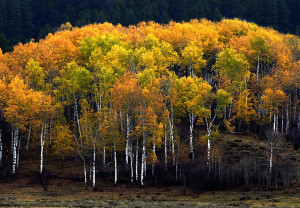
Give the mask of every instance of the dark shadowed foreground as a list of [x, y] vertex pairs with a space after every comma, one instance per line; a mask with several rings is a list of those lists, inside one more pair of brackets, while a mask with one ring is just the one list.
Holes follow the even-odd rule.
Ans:
[[182, 195], [182, 187], [178, 186], [160, 188], [158, 187], [149, 187], [141, 188], [134, 185], [127, 185], [123, 184], [116, 187], [112, 187], [105, 183], [99, 187], [98, 191], [94, 192], [91, 188], [87, 190], [82, 189], [82, 182], [78, 182], [62, 179], [53, 179], [49, 181], [48, 187], [48, 191], [44, 191], [42, 186], [33, 182], [30, 178], [21, 178], [8, 182], [1, 182], [0, 187], [0, 207], [4, 206], [33, 207], [300, 207], [300, 193], [295, 189], [280, 191], [253, 191], [247, 192], [239, 190], [207, 192], [196, 193], [186, 189], [186, 195]]

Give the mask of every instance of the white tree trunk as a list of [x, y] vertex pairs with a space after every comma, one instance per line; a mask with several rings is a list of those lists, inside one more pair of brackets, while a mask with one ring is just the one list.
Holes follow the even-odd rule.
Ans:
[[126, 117], [126, 124], [127, 128], [126, 133], [126, 144], [125, 155], [126, 167], [128, 167], [129, 149], [129, 143], [130, 127], [130, 120], [128, 111], [127, 110]]
[[79, 155], [80, 157], [83, 161], [83, 168], [84, 176], [85, 186], [87, 190], [87, 176], [86, 163], [85, 159], [81, 154], [79, 151]]
[[134, 162], [136, 162], [135, 166], [136, 172], [136, 181], [138, 181], [138, 155], [139, 151], [138, 150], [139, 146], [138, 145], [138, 140], [137, 138], [136, 149], [136, 161]]
[[42, 174], [43, 168], [43, 158], [44, 144], [45, 140], [44, 139], [44, 124], [42, 124], [42, 126], [40, 138], [41, 151], [40, 154], [40, 174]]
[[94, 140], [93, 147], [93, 180], [92, 185], [93, 183], [93, 189], [97, 188], [96, 187], [96, 153], [95, 142]]
[[173, 106], [171, 106], [170, 118], [169, 121], [170, 133], [171, 149], [172, 158], [173, 166], [175, 165], [175, 151], [174, 147], [175, 149], [174, 140], [174, 130], [173, 132], [174, 126], [174, 121], [173, 110]]
[[164, 126], [164, 156], [165, 162], [164, 160], [165, 164], [165, 169], [167, 172], [167, 162], [168, 164], [167, 157], [167, 128], [165, 124]]
[[189, 124], [190, 122], [189, 131], [190, 129], [189, 133], [190, 143], [189, 141], [190, 145], [190, 155], [192, 160], [194, 160], [194, 156], [193, 141], [193, 128], [195, 117], [192, 113], [189, 113]]
[[17, 158], [17, 153], [18, 137], [18, 133], [19, 135], [18, 130], [19, 132], [18, 127], [14, 129], [13, 128], [12, 138], [13, 136], [12, 140], [13, 144], [12, 142], [13, 148], [12, 146], [13, 150], [13, 157], [12, 172], [14, 176], [16, 174]]
[[20, 154], [21, 140], [21, 136], [18, 140], [17, 153], [17, 165], [16, 166], [18, 170], [19, 167], [19, 158]]
[[270, 175], [272, 172], [272, 167], [273, 153], [273, 143], [274, 142], [270, 141], [270, 152], [269, 165], [269, 169]]
[[141, 168], [141, 183], [142, 187], [144, 184], [144, 180], [145, 166], [144, 168], [145, 164], [145, 154], [146, 148], [145, 146], [146, 142], [145, 133], [143, 130], [143, 136], [142, 149], [142, 153]]
[[116, 146], [116, 142], [114, 142], [114, 185], [117, 185], [117, 159]]
[[[152, 170], [152, 175], [154, 178], [155, 170], [155, 160], [153, 157]], [[156, 149], [156, 146], [154, 141], [153, 146], [153, 152], [155, 155], [156, 151], [155, 153]]]
[[134, 174], [133, 161], [134, 155], [133, 157], [133, 152], [132, 143], [130, 143], [130, 154], [129, 152], [130, 156], [130, 171], [131, 179], [131, 183], [133, 183], [134, 179]]
[[78, 107], [75, 93], [72, 95], [74, 96], [75, 110], [76, 117], [78, 128], [79, 135], [81, 138], [81, 129], [79, 119]]

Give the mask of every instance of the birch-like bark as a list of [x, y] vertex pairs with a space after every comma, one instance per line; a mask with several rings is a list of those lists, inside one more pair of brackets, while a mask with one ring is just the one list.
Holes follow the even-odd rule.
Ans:
[[142, 149], [142, 153], [141, 168], [141, 186], [145, 185], [144, 184], [144, 180], [145, 166], [144, 168], [145, 164], [145, 156], [146, 146], [145, 148], [146, 140], [146, 136], [144, 131], [143, 130], [143, 134]]
[[207, 149], [207, 164], [209, 168], [209, 172], [210, 170], [210, 165], [211, 167], [210, 161], [211, 163], [210, 159], [211, 160], [210, 154], [211, 156], [211, 144], [210, 137], [212, 129], [212, 127], [213, 123], [216, 118], [216, 113], [211, 121], [209, 121], [206, 117], [205, 120], [207, 131], [208, 140]]
[[131, 179], [131, 183], [133, 183], [134, 179], [134, 175], [133, 160], [134, 157], [133, 154], [132, 142], [130, 142], [130, 154], [129, 152], [130, 160], [130, 171]]
[[172, 158], [173, 166], [175, 165], [175, 151], [174, 147], [175, 149], [174, 142], [174, 133], [173, 128], [174, 130], [174, 125], [173, 106], [171, 106], [170, 118], [169, 121], [170, 133], [171, 149]]
[[45, 141], [44, 137], [44, 133], [45, 129], [44, 128], [44, 124], [42, 124], [42, 126], [40, 138], [41, 151], [40, 152], [40, 174], [42, 174], [43, 168], [43, 159], [44, 145]]
[[129, 143], [130, 127], [130, 120], [128, 111], [127, 110], [126, 117], [126, 124], [127, 128], [126, 133], [126, 145], [125, 154], [126, 168], [128, 168], [128, 164], [129, 160], [128, 162], [129, 154]]
[[95, 191], [96, 185], [96, 179], [95, 181], [96, 177], [96, 155], [95, 140], [93, 143], [93, 180], [92, 185], [93, 183], [93, 188]]
[[[155, 160], [153, 157], [152, 168], [152, 177], [154, 177], [155, 171]], [[154, 141], [153, 146], [153, 152], [155, 156], [156, 153], [156, 146]]]
[[21, 140], [21, 136], [18, 140], [17, 153], [17, 163], [16, 166], [18, 170], [19, 168], [19, 158], [20, 154]]
[[13, 155], [12, 170], [12, 174], [14, 175], [16, 174], [17, 158], [17, 152], [18, 136], [18, 127], [14, 128], [13, 127], [12, 138], [12, 143]]
[[86, 164], [85, 159], [81, 154], [80, 152], [80, 157], [83, 161], [83, 166], [84, 178], [86, 190], [87, 190], [87, 177]]
[[269, 165], [269, 172], [271, 175], [272, 171], [272, 167], [273, 153], [273, 141], [271, 141], [273, 139], [270, 139], [270, 152]]
[[190, 142], [189, 140], [190, 146], [190, 155], [192, 160], [194, 160], [194, 156], [193, 141], [193, 127], [195, 118], [194, 114], [190, 113], [189, 114], [189, 124], [190, 122], [189, 126], [190, 124], [189, 128], [190, 132], [189, 130], [189, 134]]
[[[82, 156], [81, 152], [78, 146], [77, 151], [79, 156], [82, 160], [83, 162], [83, 166], [84, 178], [86, 190], [87, 190], [87, 173], [86, 162], [84, 156]], [[73, 137], [76, 143], [78, 144], [78, 141], [76, 137], [72, 132], [70, 129], [69, 131]]]
[[138, 152], [139, 154], [138, 147], [139, 149], [138, 144], [138, 140], [137, 138], [136, 149], [136, 161], [134, 162], [136, 162], [135, 166], [136, 172], [136, 181], [138, 181]]
[[114, 140], [114, 185], [117, 185], [117, 158], [116, 147], [116, 143]]
[[167, 162], [168, 164], [167, 157], [167, 128], [165, 124], [164, 126], [164, 154], [165, 158], [164, 156], [165, 162], [164, 160], [165, 164], [165, 169], [167, 172]]
[[75, 106], [75, 112], [78, 128], [79, 135], [81, 138], [82, 133], [81, 135], [81, 129], [79, 119], [78, 107], [76, 98], [75, 93], [73, 93]]

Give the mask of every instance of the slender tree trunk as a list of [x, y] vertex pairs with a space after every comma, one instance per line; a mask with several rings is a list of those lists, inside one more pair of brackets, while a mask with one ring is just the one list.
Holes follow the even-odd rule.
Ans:
[[273, 153], [273, 143], [270, 138], [270, 152], [269, 167], [269, 172], [271, 175], [272, 171], [272, 167]]
[[165, 162], [164, 160], [165, 165], [165, 169], [167, 172], [167, 162], [168, 164], [167, 157], [167, 128], [165, 124], [164, 126], [164, 158]]
[[30, 140], [32, 127], [31, 128], [31, 124], [30, 127], [28, 131], [28, 134], [26, 146], [26, 153], [28, 151], [29, 147]]
[[175, 165], [175, 151], [174, 147], [175, 149], [174, 142], [174, 131], [173, 133], [174, 125], [174, 121], [173, 110], [173, 106], [171, 106], [170, 119], [169, 118], [170, 134], [171, 148], [171, 152], [172, 156], [173, 166]]
[[89, 178], [90, 182], [92, 182], [93, 174], [93, 170], [92, 169], [93, 165], [93, 161], [92, 154], [90, 155], [89, 168]]
[[130, 171], [131, 179], [131, 183], [133, 183], [134, 179], [134, 172], [133, 161], [134, 157], [133, 153], [132, 142], [130, 142]]
[[75, 111], [76, 117], [78, 128], [79, 135], [81, 138], [81, 129], [79, 119], [79, 115], [77, 102], [75, 93], [73, 93], [74, 100], [75, 106]]
[[114, 140], [114, 185], [117, 185], [117, 158], [116, 147], [116, 143]]
[[278, 125], [279, 118], [278, 113], [280, 112], [277, 112], [276, 115], [276, 132], [277, 134], [279, 130]]
[[126, 117], [126, 124], [127, 128], [126, 133], [126, 147], [125, 151], [126, 169], [128, 169], [128, 164], [129, 160], [128, 162], [129, 154], [129, 143], [130, 127], [130, 120], [128, 111], [127, 110]]
[[104, 143], [103, 154], [103, 170], [105, 173], [106, 163], [106, 146]]
[[211, 143], [210, 138], [212, 125], [214, 120], [216, 116], [217, 115], [215, 115], [212, 121], [208, 121], [208, 119], [205, 119], [206, 123], [207, 131], [208, 140], [207, 147], [207, 164], [210, 172], [211, 164]]
[[16, 166], [18, 170], [19, 168], [19, 160], [20, 156], [19, 158], [20, 154], [21, 140], [22, 137], [19, 137], [18, 141], [17, 154], [17, 165]]
[[273, 121], [273, 131], [276, 132], [276, 113], [274, 112], [273, 118], [274, 116]]
[[189, 131], [190, 143], [189, 141], [190, 145], [190, 157], [193, 161], [194, 160], [194, 156], [193, 141], [193, 128], [195, 117], [192, 113], [189, 113], [189, 117], [190, 127], [189, 126], [190, 133]]
[[146, 142], [146, 136], [144, 130], [143, 132], [143, 136], [142, 149], [142, 153], [141, 168], [141, 186], [145, 185], [144, 184], [144, 180], [145, 166], [144, 168], [145, 164], [145, 156], [146, 146], [145, 148]]
[[134, 162], [136, 162], [135, 166], [136, 172], [136, 181], [138, 181], [138, 152], [139, 154], [138, 147], [139, 149], [138, 144], [138, 140], [137, 138], [136, 149], [136, 161]]
[[17, 160], [17, 149], [19, 133], [18, 127], [14, 128], [13, 129], [12, 137], [13, 153], [13, 157], [12, 172], [14, 176], [16, 174]]
[[84, 178], [86, 190], [87, 190], [87, 176], [86, 163], [85, 159], [81, 154], [79, 151], [79, 155], [83, 162], [83, 166]]
[[95, 191], [96, 187], [96, 155], [95, 140], [93, 143], [93, 180], [92, 185], [93, 183], [93, 188]]
[[[154, 177], [155, 171], [155, 160], [153, 157], [152, 170], [152, 177]], [[153, 146], [153, 152], [155, 156], [156, 152], [155, 153], [156, 149], [156, 146], [154, 141]]]
[[43, 168], [43, 161], [44, 145], [45, 140], [44, 137], [44, 133], [45, 129], [44, 128], [44, 124], [42, 124], [42, 126], [40, 138], [41, 149], [40, 156], [40, 174], [42, 174]]

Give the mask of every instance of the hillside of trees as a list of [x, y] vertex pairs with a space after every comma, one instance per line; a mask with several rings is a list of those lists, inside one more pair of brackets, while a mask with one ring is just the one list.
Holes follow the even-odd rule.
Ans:
[[268, 26], [285, 33], [300, 34], [300, 2], [296, 0], [196, 0], [156, 0], [152, 1], [148, 0], [88, 0], [84, 1], [74, 0], [33, 0], [0, 0], [0, 35], [0, 46], [3, 51], [11, 51], [11, 46], [20, 42], [24, 43], [33, 39], [38, 40], [45, 37], [49, 32], [53, 33], [62, 23], [69, 22], [75, 26], [81, 26], [93, 23], [102, 23], [106, 21], [116, 24], [120, 23], [125, 26], [131, 25], [143, 21], [155, 21], [159, 23], [167, 23], [171, 20], [176, 21], [188, 21], [195, 18], [206, 18], [213, 21], [218, 21], [224, 18], [238, 18], [253, 22], [263, 26]]
[[[272, 29], [260, 27], [256, 24], [234, 19], [213, 22], [203, 19], [180, 23], [172, 22], [166, 25], [153, 22], [142, 22], [135, 26], [126, 27], [107, 23], [90, 25], [80, 28], [74, 27], [69, 23], [63, 24], [55, 34], [50, 34], [44, 39], [16, 45], [11, 53], [0, 53], [0, 170], [0, 177], [4, 178], [18, 175], [22, 153], [38, 151], [40, 160], [39, 171], [42, 175], [46, 168], [43, 163], [45, 151], [50, 158], [80, 160], [82, 168], [81, 176], [87, 185], [89, 179], [94, 189], [100, 172], [105, 171], [108, 160], [113, 166], [114, 183], [118, 184], [118, 174], [122, 168], [131, 183], [136, 181], [143, 186], [145, 178], [153, 177], [168, 172], [178, 180], [183, 175], [181, 166], [190, 165], [184, 177], [192, 179], [205, 175], [221, 185], [229, 176], [232, 184], [240, 184], [236, 178], [244, 178], [246, 184], [255, 183], [268, 186], [273, 182], [285, 184], [299, 175], [299, 158], [279, 158], [276, 152], [280, 139], [286, 135], [294, 139], [295, 149], [299, 143], [300, 111], [299, 107], [300, 69], [300, 40], [298, 36], [282, 34]], [[231, 160], [221, 159], [223, 145], [215, 142], [224, 139], [219, 132], [240, 133], [249, 135], [261, 133], [261, 138], [253, 137], [251, 142], [256, 143], [263, 138], [268, 145], [264, 155], [254, 156], [252, 150], [245, 152], [247, 160]], [[288, 141], [281, 139], [283, 146]], [[236, 159], [237, 155], [231, 155], [232, 159]]]

